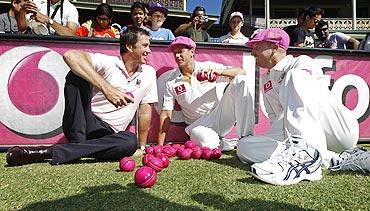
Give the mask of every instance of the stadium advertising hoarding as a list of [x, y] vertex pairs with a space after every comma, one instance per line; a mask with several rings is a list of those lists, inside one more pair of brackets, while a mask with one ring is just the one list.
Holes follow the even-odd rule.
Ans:
[[[61, 130], [62, 117], [64, 108], [63, 88], [66, 74], [69, 70], [62, 58], [63, 53], [69, 49], [78, 49], [90, 52], [97, 52], [112, 55], [119, 55], [118, 43], [99, 42], [41, 41], [36, 44], [35, 40], [22, 40], [2, 39], [0, 49], [0, 90], [1, 94], [0, 115], [0, 148], [15, 145], [33, 145], [63, 143], [67, 142]], [[327, 76], [328, 85], [339, 102], [343, 102], [352, 112], [360, 122], [360, 136], [362, 140], [370, 140], [369, 97], [370, 67], [370, 57], [354, 55], [349, 53], [322, 51], [310, 51], [306, 52], [296, 50], [289, 52], [295, 55], [304, 53], [309, 55], [322, 65]], [[260, 76], [255, 74], [256, 70], [254, 60], [247, 48], [235, 47], [225, 47], [221, 45], [205, 45], [199, 47], [196, 52], [196, 59], [200, 61], [209, 60], [231, 66], [239, 66], [246, 70], [248, 79], [249, 89], [257, 99], [258, 112], [256, 112], [257, 122], [255, 130], [255, 134], [263, 134], [269, 127], [269, 123], [263, 108], [258, 87], [255, 82]], [[167, 44], [157, 44], [152, 46], [152, 52], [147, 62], [157, 70], [159, 99], [163, 95], [164, 83], [169, 72], [176, 67], [173, 55], [166, 50]], [[176, 142], [186, 141], [187, 137], [184, 131], [181, 109], [175, 108], [173, 119], [174, 124], [170, 128], [167, 139]], [[159, 102], [154, 112], [149, 138], [150, 142], [156, 142], [158, 115], [161, 107]], [[235, 136], [235, 131], [231, 131], [230, 137]], [[263, 75], [263, 69], [259, 72]]]

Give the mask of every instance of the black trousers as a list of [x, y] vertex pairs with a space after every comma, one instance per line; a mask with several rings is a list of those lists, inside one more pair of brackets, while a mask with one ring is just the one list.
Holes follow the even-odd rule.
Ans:
[[118, 160], [124, 157], [133, 155], [137, 148], [137, 140], [136, 135], [130, 132], [122, 131], [115, 133], [109, 125], [94, 115], [91, 110], [91, 85], [86, 81], [70, 71], [67, 75], [64, 91], [65, 99], [65, 108], [62, 125], [64, 134], [71, 143], [63, 144], [58, 144], [53, 147], [52, 164], [61, 164], [84, 157], [88, 157], [106, 160]]

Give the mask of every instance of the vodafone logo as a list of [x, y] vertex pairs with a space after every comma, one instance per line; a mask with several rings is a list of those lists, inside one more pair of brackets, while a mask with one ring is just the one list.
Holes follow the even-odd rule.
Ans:
[[0, 65], [0, 122], [11, 130], [21, 135], [37, 137], [42, 137], [54, 135], [55, 131], [60, 130], [62, 123], [62, 117], [64, 109], [64, 102], [63, 89], [65, 80], [64, 78], [69, 69], [63, 60], [62, 56], [56, 52], [48, 48], [37, 46], [24, 46], [13, 48], [0, 56], [0, 61], [7, 61]]

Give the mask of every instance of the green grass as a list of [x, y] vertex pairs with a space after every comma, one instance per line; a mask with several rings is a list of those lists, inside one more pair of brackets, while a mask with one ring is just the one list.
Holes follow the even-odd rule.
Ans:
[[[324, 178], [317, 182], [302, 182], [296, 185], [286, 186], [275, 186], [262, 183], [254, 179], [246, 173], [248, 166], [241, 164], [235, 157], [234, 152], [223, 155], [221, 159], [212, 161], [196, 160], [183, 161], [172, 158], [170, 167], [159, 173], [156, 185], [150, 189], [141, 189], [136, 187], [133, 182], [134, 173], [123, 173], [118, 171], [118, 162], [94, 162], [90, 160], [84, 160], [78, 163], [58, 166], [51, 166], [47, 162], [17, 167], [5, 167], [5, 153], [0, 153], [0, 210], [370, 210], [370, 175], [359, 172], [343, 172], [335, 173], [328, 171], [324, 171]], [[141, 163], [141, 157], [135, 157], [136, 161]]]

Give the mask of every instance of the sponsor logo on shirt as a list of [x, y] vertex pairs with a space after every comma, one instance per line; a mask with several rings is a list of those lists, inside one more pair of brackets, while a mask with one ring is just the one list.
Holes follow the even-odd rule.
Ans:
[[269, 81], [268, 81], [263, 85], [264, 93], [266, 93], [272, 89], [272, 83], [270, 79]]
[[139, 87], [140, 87], [141, 81], [142, 80], [138, 79], [136, 81], [136, 86]]
[[177, 95], [181, 95], [185, 93], [186, 91], [185, 84], [181, 84], [179, 85], [175, 87], [174, 86], [174, 90], [176, 94]]

